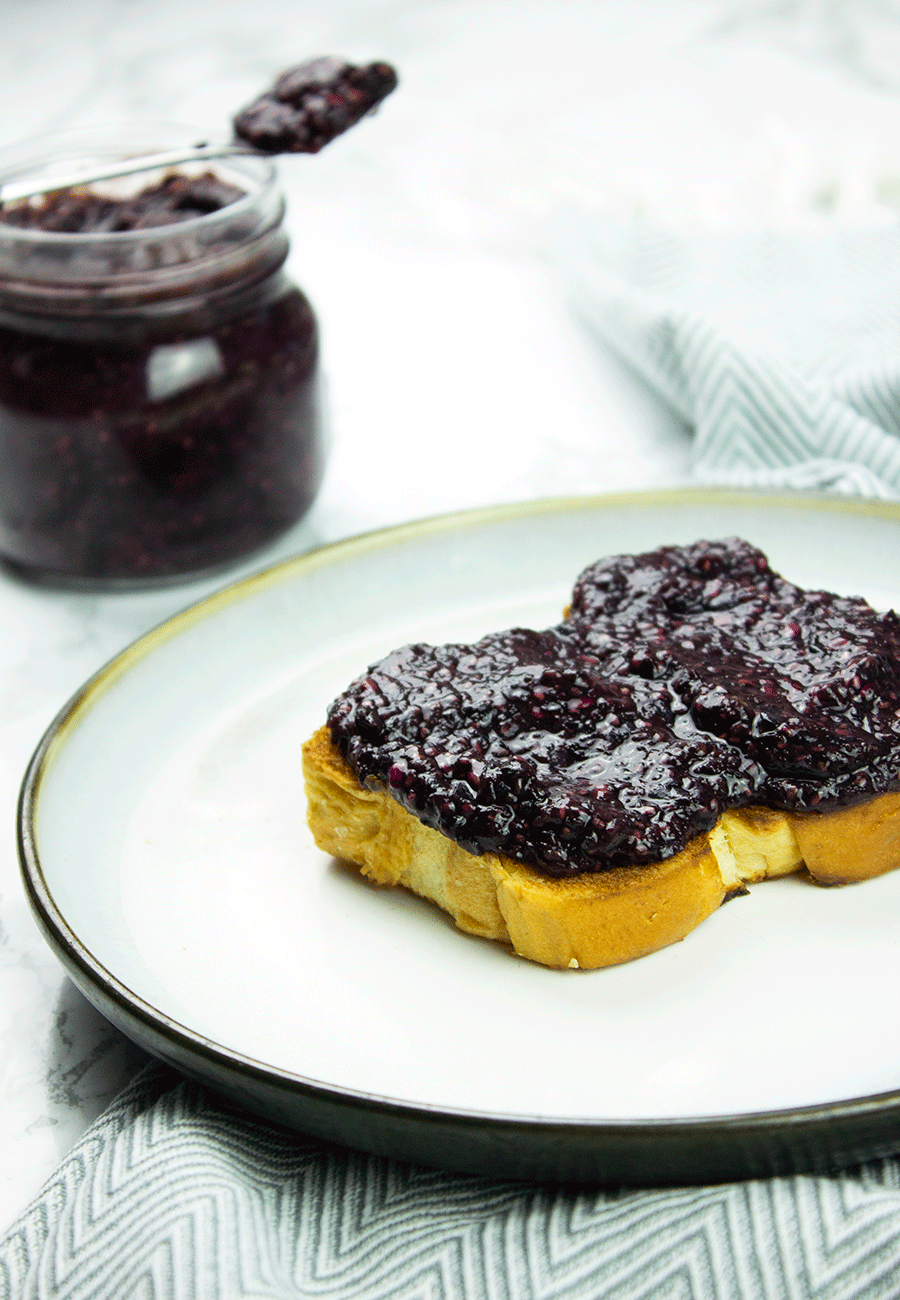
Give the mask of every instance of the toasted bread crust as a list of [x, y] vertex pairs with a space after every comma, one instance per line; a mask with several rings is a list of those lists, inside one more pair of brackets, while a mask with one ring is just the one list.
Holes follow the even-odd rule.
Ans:
[[792, 814], [791, 822], [805, 866], [820, 885], [841, 885], [860, 882], [889, 872], [900, 866], [900, 792], [890, 792], [872, 800], [827, 814], [805, 813]]
[[309, 824], [319, 848], [357, 866], [377, 885], [401, 885], [439, 904], [465, 932], [509, 943], [519, 955], [551, 967], [593, 969], [636, 959], [684, 938], [734, 893], [745, 892], [746, 884], [791, 873], [805, 866], [820, 884], [843, 884], [867, 879], [900, 866], [900, 791], [839, 812], [788, 814], [760, 807], [727, 811], [710, 834], [698, 836], [680, 853], [662, 862], [581, 875], [564, 880], [547, 878], [527, 866], [497, 854], [474, 855], [420, 821], [382, 789], [362, 788], [323, 726], [303, 747]]
[[706, 835], [693, 840], [682, 853], [661, 863], [554, 881], [500, 854], [470, 855], [444, 835], [418, 821], [384, 790], [363, 788], [331, 740], [327, 727], [320, 729], [303, 748], [309, 824], [319, 848], [356, 865], [373, 882], [384, 885], [400, 884], [437, 903], [467, 932], [510, 943], [518, 954], [549, 966], [594, 968], [631, 960], [683, 938], [722, 903], [727, 891]]

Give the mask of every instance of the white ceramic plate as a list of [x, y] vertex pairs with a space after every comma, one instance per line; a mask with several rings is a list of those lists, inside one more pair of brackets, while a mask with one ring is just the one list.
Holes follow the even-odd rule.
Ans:
[[[520, 960], [501, 946], [459, 934], [439, 910], [401, 891], [378, 891], [316, 849], [305, 825], [299, 748], [323, 719], [327, 703], [372, 660], [407, 640], [470, 640], [496, 628], [557, 622], [578, 571], [601, 555], [736, 533], [759, 545], [794, 582], [866, 596], [876, 607], [900, 607], [900, 506], [679, 491], [543, 503], [434, 520], [353, 540], [287, 562], [206, 600], [140, 640], [87, 684], [50, 729], [25, 778], [21, 815], [22, 860], [28, 894], [51, 944], [89, 997], [139, 1042], [283, 1122], [392, 1153], [496, 1172], [660, 1180], [832, 1162], [883, 1149], [896, 1119], [900, 1042], [892, 1027], [900, 969], [900, 872], [849, 889], [820, 890], [797, 878], [767, 883], [722, 909], [682, 943], [636, 963], [598, 972], [554, 972]], [[547, 1139], [562, 1132], [581, 1140], [575, 1165]], [[822, 1154], [819, 1127], [846, 1128], [841, 1147]], [[502, 1129], [508, 1158], [477, 1154]], [[784, 1136], [788, 1119], [812, 1156]], [[656, 1155], [633, 1149], [653, 1133]]]

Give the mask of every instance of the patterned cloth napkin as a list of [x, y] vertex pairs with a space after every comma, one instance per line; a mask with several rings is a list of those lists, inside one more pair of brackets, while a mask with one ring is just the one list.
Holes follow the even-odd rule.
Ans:
[[570, 214], [558, 224], [553, 243], [554, 255], [579, 314], [638, 371], [694, 430], [694, 470], [700, 481], [737, 487], [811, 489], [884, 497], [900, 497], [900, 228], [824, 227], [797, 232], [679, 234], [642, 224]]
[[837, 1177], [793, 1177], [691, 1189], [597, 1191], [502, 1183], [444, 1173], [346, 1151], [268, 1127], [161, 1065], [150, 1065], [81, 1139], [29, 1209], [0, 1243], [0, 1298], [70, 1300], [431, 1300], [712, 1300], [879, 1300], [900, 1296], [900, 1163], [884, 1160]]

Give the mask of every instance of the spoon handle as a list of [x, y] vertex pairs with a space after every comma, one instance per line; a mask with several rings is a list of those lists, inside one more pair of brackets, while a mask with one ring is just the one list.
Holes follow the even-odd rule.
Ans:
[[204, 144], [145, 154], [67, 173], [58, 173], [38, 178], [15, 179], [0, 185], [0, 203], [14, 202], [61, 190], [90, 185], [96, 182], [162, 168], [169, 168], [190, 162], [213, 160], [234, 156], [263, 156], [249, 147], [236, 144]]

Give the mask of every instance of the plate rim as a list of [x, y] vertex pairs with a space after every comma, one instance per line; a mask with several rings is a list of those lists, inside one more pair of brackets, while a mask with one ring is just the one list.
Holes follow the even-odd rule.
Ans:
[[[276, 561], [193, 602], [136, 638], [91, 675], [60, 709], [42, 735], [22, 778], [16, 812], [17, 846], [23, 888], [41, 934], [79, 990], [128, 1037], [192, 1077], [232, 1095], [265, 1118], [343, 1145], [359, 1145], [377, 1153], [482, 1175], [656, 1185], [833, 1170], [900, 1150], [900, 1087], [873, 1094], [788, 1108], [709, 1115], [645, 1118], [509, 1114], [410, 1101], [325, 1083], [259, 1060], [211, 1040], [146, 1001], [103, 964], [81, 940], [54, 899], [37, 847], [36, 821], [42, 783], [70, 733], [94, 702], [136, 663], [198, 621], [251, 596], [254, 591], [298, 578], [316, 569], [424, 537], [535, 516], [646, 507], [743, 505], [778, 510], [822, 511], [900, 521], [900, 501], [707, 487], [685, 487], [532, 499], [439, 514], [356, 534]], [[510, 1139], [521, 1148], [498, 1168], [496, 1145]], [[371, 1134], [360, 1133], [359, 1118], [375, 1120]], [[488, 1163], [482, 1151], [486, 1129], [492, 1136]], [[300, 1122], [293, 1122], [290, 1101], [300, 1103]], [[352, 1122], [335, 1128], [335, 1109]], [[288, 1094], [281, 1109], [271, 1090]], [[546, 1158], [539, 1153], [542, 1141], [551, 1148]]]

